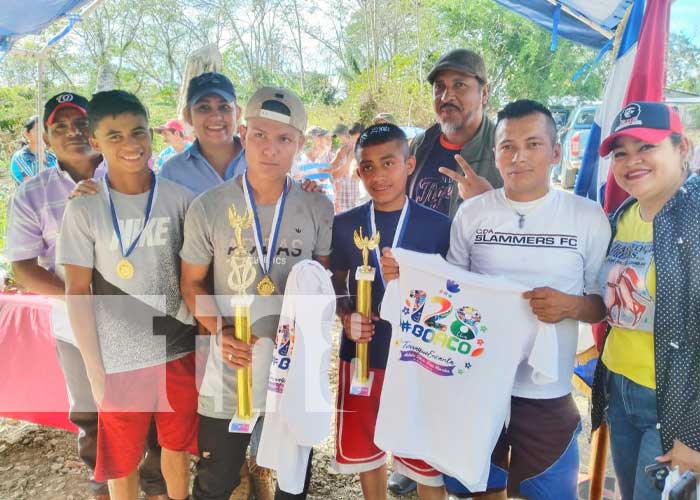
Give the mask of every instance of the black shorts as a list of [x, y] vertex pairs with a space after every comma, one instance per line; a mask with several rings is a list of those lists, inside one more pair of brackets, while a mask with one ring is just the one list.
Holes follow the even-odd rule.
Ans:
[[[193, 500], [228, 500], [233, 492], [240, 482], [240, 471], [246, 456], [246, 452], [250, 439], [250, 434], [229, 433], [229, 420], [212, 418], [200, 415], [198, 430], [198, 452], [199, 458], [192, 496]], [[297, 495], [290, 494], [277, 489], [274, 500], [302, 500], [306, 498], [311, 476], [312, 457], [310, 455], [303, 492]]]

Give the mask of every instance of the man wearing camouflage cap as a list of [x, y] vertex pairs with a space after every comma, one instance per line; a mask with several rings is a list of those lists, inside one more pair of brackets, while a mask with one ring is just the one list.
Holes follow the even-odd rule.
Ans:
[[494, 125], [483, 110], [488, 100], [489, 90], [486, 68], [482, 57], [471, 50], [457, 49], [444, 54], [437, 62], [426, 78], [433, 88], [433, 106], [437, 123], [415, 138], [411, 145], [411, 154], [416, 156], [416, 169], [409, 179], [408, 193], [411, 198], [452, 218], [462, 200], [477, 195], [493, 187], [501, 187], [503, 183], [494, 162]]

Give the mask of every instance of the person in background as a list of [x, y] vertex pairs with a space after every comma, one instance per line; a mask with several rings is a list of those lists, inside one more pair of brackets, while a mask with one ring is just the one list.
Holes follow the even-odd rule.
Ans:
[[185, 138], [185, 133], [184, 125], [178, 119], [172, 119], [167, 121], [164, 125], [155, 129], [162, 136], [164, 141], [168, 146], [159, 153], [156, 163], [156, 170], [160, 171], [165, 161], [176, 154], [181, 153], [190, 147], [193, 144]]
[[594, 379], [592, 417], [592, 426], [595, 430], [605, 417], [609, 426], [612, 457], [623, 500], [661, 499], [661, 493], [653, 487], [644, 472], [646, 466], [660, 462], [684, 471], [700, 472], [700, 255], [700, 177], [688, 173], [689, 142], [677, 112], [663, 103], [633, 102], [624, 108], [613, 122], [610, 134], [600, 146], [600, 157], [612, 154], [611, 168], [616, 181], [630, 196], [616, 211], [612, 218], [612, 237], [600, 277], [607, 313], [608, 326]]
[[332, 163], [332, 176], [334, 180], [334, 185], [336, 197], [335, 210], [336, 214], [344, 212], [357, 206], [360, 194], [360, 182], [357, 173], [357, 164], [353, 152], [355, 144], [363, 129], [361, 123], [355, 122], [351, 128], [341, 124], [337, 125], [333, 132], [333, 137], [339, 140], [340, 146]]
[[373, 119], [372, 123], [373, 125], [384, 124], [396, 124], [397, 122], [395, 118], [391, 113], [385, 112], [381, 112], [376, 115]]
[[320, 127], [312, 127], [306, 133], [307, 139], [307, 143], [310, 143], [310, 149], [305, 153], [300, 153], [291, 174], [295, 180], [304, 181], [310, 180], [315, 182], [320, 188], [323, 193], [334, 203], [335, 195], [331, 172], [334, 158], [331, 150], [332, 144], [332, 136], [328, 131]]
[[[20, 149], [13, 154], [10, 164], [10, 173], [12, 178], [16, 185], [20, 185], [25, 179], [35, 176], [39, 171], [39, 166], [36, 158], [36, 154], [38, 141], [38, 130], [36, 126], [38, 122], [38, 116], [33, 116], [25, 122], [22, 129], [23, 145]], [[44, 168], [52, 168], [56, 166], [57, 162], [55, 155], [49, 151], [45, 151], [45, 157]]]

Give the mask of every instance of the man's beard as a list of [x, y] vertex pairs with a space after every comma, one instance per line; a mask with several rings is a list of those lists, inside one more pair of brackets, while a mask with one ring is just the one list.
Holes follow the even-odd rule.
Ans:
[[450, 135], [460, 131], [464, 128], [466, 124], [466, 120], [460, 117], [450, 120], [443, 120], [439, 121], [440, 128], [443, 135]]

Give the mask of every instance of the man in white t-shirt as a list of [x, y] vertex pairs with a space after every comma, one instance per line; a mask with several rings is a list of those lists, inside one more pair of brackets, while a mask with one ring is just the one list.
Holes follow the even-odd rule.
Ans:
[[[532, 381], [532, 370], [525, 362], [518, 367], [512, 395], [510, 421], [494, 450], [489, 491], [500, 492], [506, 485], [494, 478], [507, 476], [499, 468], [507, 470], [508, 495], [536, 499], [575, 500], [579, 458], [576, 437], [580, 429], [580, 417], [571, 395], [571, 380], [577, 343], [578, 321], [597, 322], [604, 317], [605, 309], [596, 280], [610, 238], [610, 228], [602, 209], [592, 201], [559, 190], [549, 189], [549, 174], [551, 166], [559, 161], [561, 147], [557, 144], [556, 126], [549, 110], [537, 102], [521, 99], [508, 105], [499, 113], [495, 133], [495, 160], [504, 182], [504, 188], [490, 191], [462, 203], [453, 221], [448, 261], [476, 273], [503, 276], [532, 288], [524, 295], [538, 319], [555, 325], [559, 348], [559, 379], [553, 383], [536, 385]], [[386, 256], [382, 263], [391, 266], [393, 260]]]

